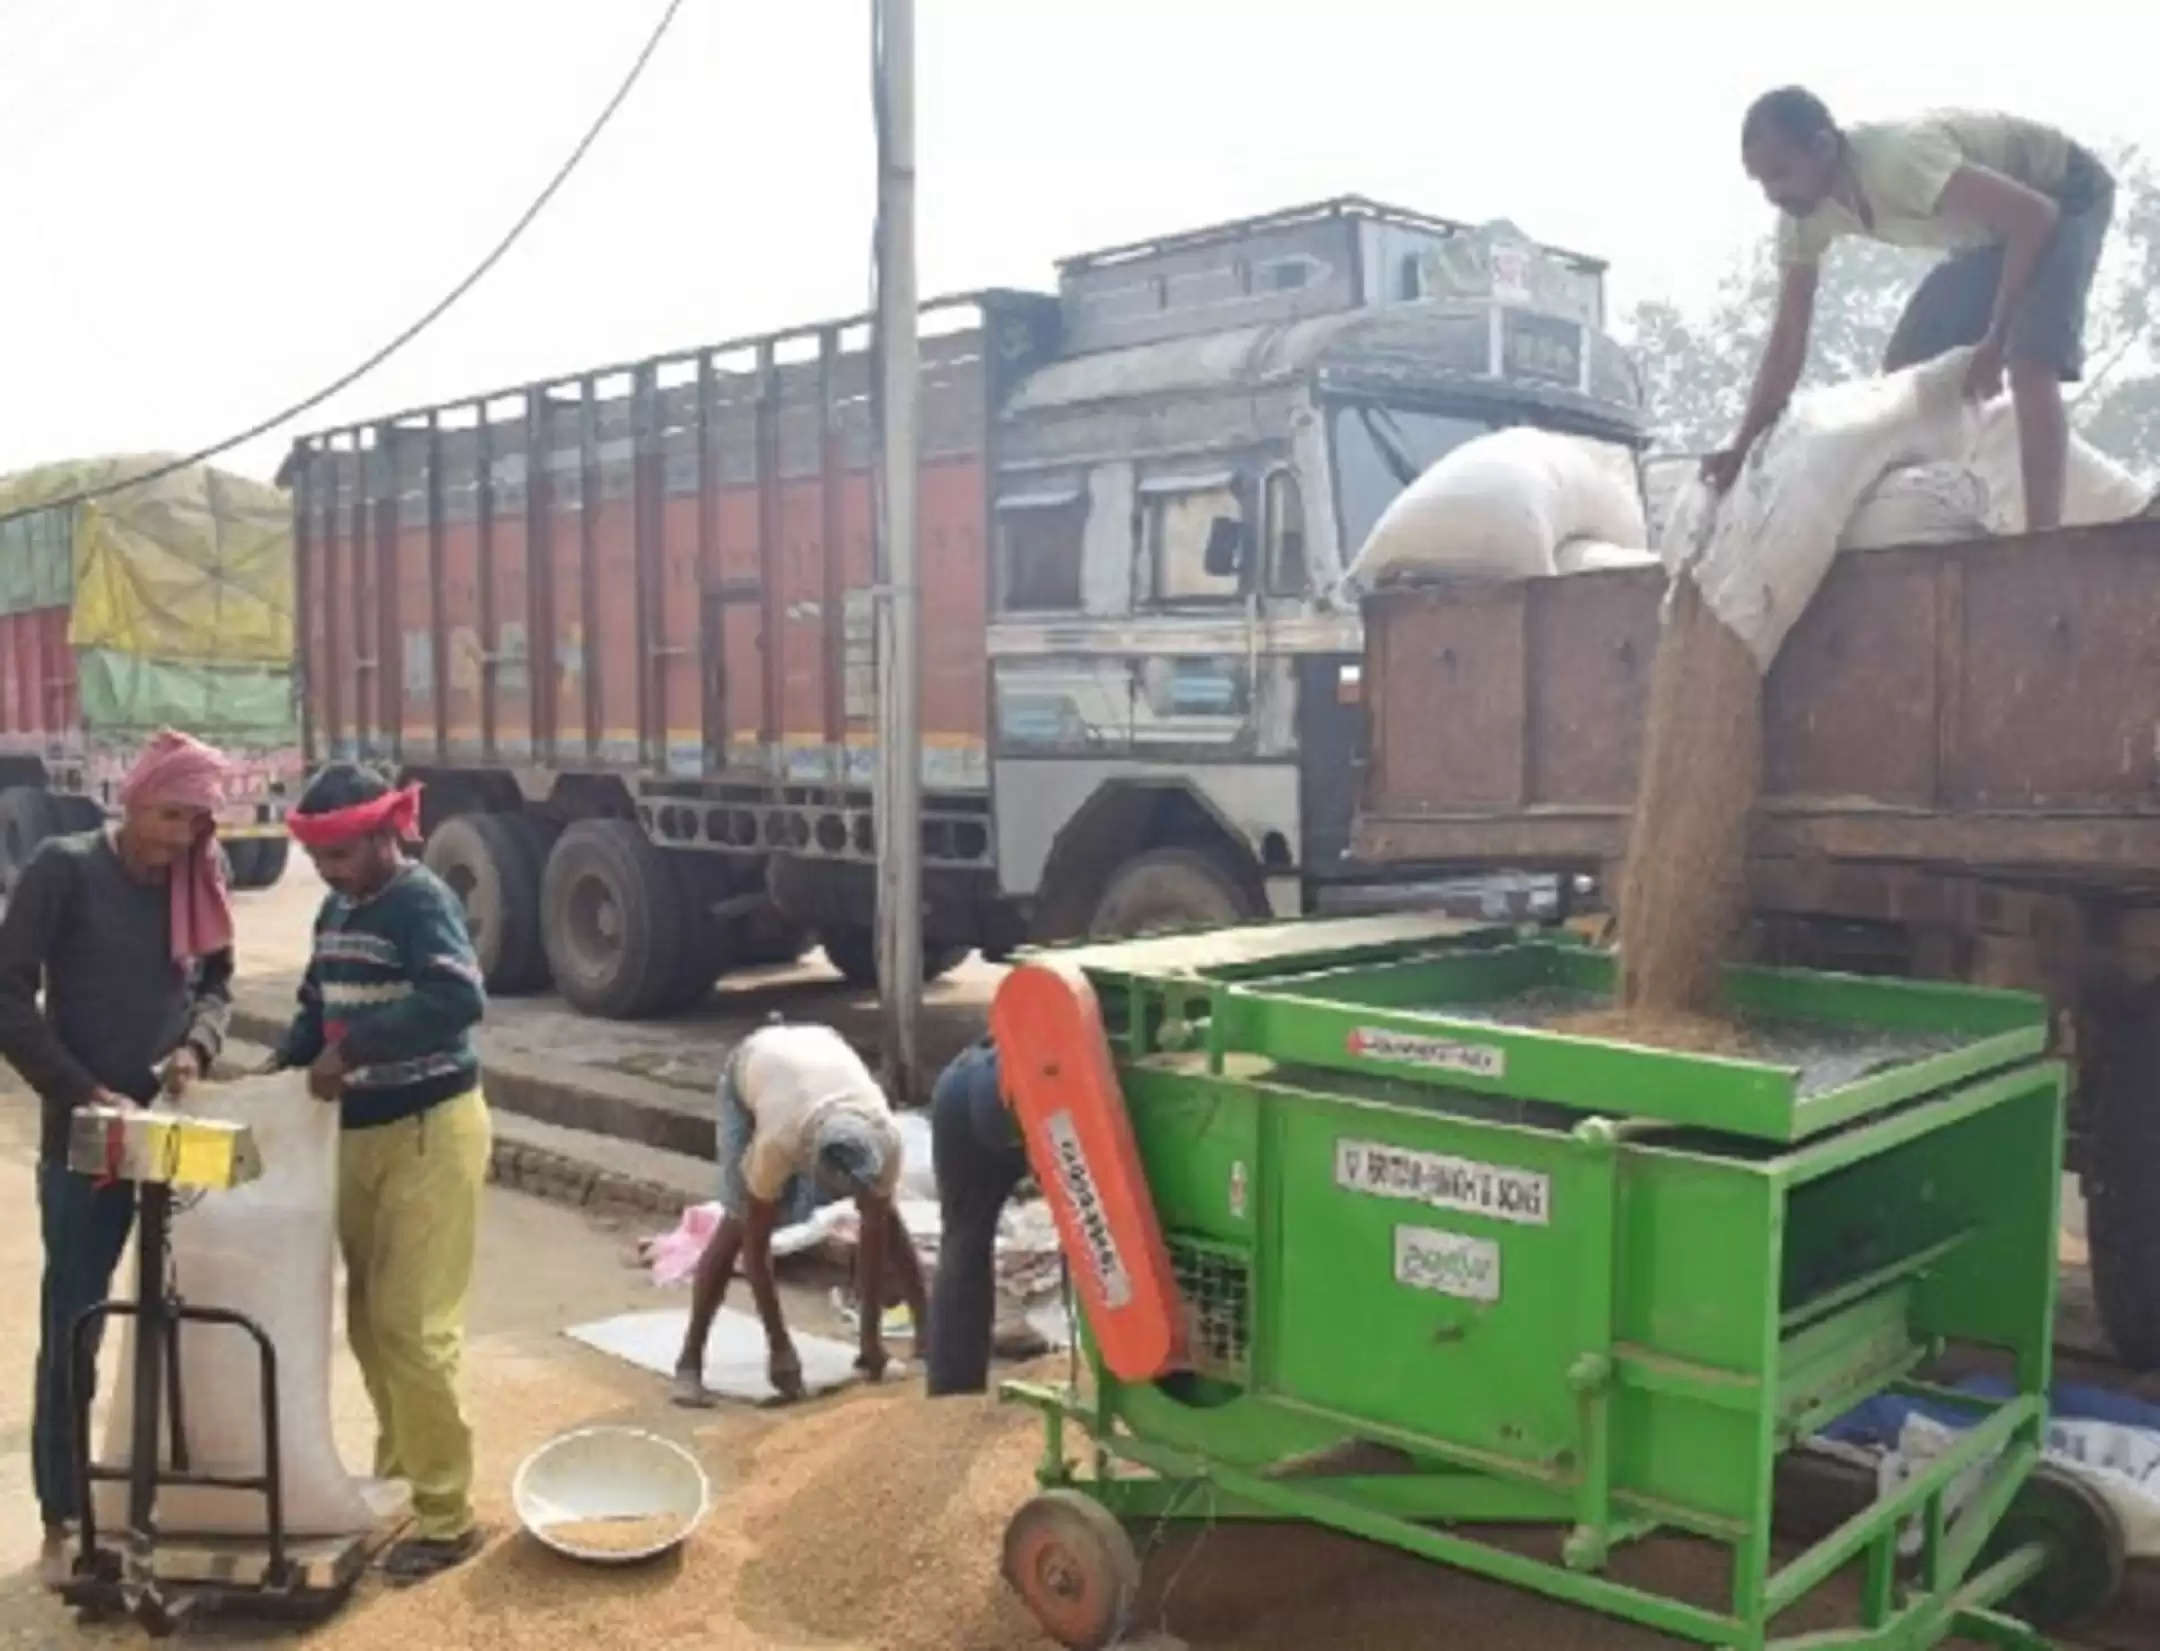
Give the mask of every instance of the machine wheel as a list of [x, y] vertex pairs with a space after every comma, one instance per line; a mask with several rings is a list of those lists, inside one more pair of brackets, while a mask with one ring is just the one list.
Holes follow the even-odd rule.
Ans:
[[558, 988], [573, 1006], [589, 1014], [621, 1019], [640, 1018], [662, 1011], [684, 979], [686, 946], [692, 937], [681, 888], [672, 868], [635, 822], [611, 818], [579, 821], [566, 829], [554, 847], [542, 878], [540, 907], [547, 960]]
[[443, 821], [428, 838], [423, 862], [459, 896], [487, 989], [505, 994], [534, 991], [547, 983], [548, 957], [541, 939], [541, 861], [535, 840], [511, 817], [482, 813], [462, 813]]
[[1202, 849], [1165, 848], [1149, 851], [1125, 863], [1111, 876], [1089, 922], [1089, 935], [1094, 938], [1120, 938], [1151, 933], [1218, 928], [1253, 920], [1264, 914], [1264, 904], [1223, 859]]
[[2093, 1288], [2100, 1317], [2119, 1358], [2133, 1371], [2160, 1367], [2160, 1007], [2148, 1000], [2122, 1006], [2095, 1027], [2097, 1047], [2083, 1074], [2091, 1086], [2085, 1180]]
[[2055, 1554], [2049, 1566], [2004, 1604], [2003, 1609], [2044, 1631], [2072, 1625], [2103, 1611], [2121, 1589], [2126, 1575], [2126, 1537], [2114, 1508], [2085, 1481], [2047, 1462], [2034, 1469], [1991, 1536], [1975, 1569], [1981, 1569], [2027, 1543], [2043, 1541]]
[[1130, 1537], [1114, 1517], [1095, 1500], [1075, 1490], [1059, 1489], [1042, 1493], [1023, 1505], [1008, 1524], [1003, 1545], [1003, 1574], [1048, 1634], [1072, 1651], [1098, 1651], [1115, 1643], [1128, 1626], [1141, 1583], [1140, 1564]]
[[59, 830], [53, 797], [41, 787], [15, 786], [0, 790], [0, 892], [11, 891], [40, 845]]
[[[820, 932], [818, 937], [829, 961], [849, 984], [860, 988], [873, 989], [878, 985], [875, 932], [868, 927], [852, 925]], [[932, 942], [926, 939], [923, 947], [924, 981], [934, 980], [949, 972], [965, 959], [970, 947]]]

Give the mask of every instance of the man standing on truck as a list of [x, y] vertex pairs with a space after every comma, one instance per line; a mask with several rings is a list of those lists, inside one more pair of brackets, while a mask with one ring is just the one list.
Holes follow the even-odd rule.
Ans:
[[170, 730], [152, 740], [120, 788], [121, 823], [46, 841], [28, 864], [0, 922], [0, 1052], [38, 1095], [42, 1106], [37, 1184], [44, 1256], [32, 1436], [35, 1489], [43, 1522], [41, 1576], [50, 1587], [66, 1581], [66, 1527], [78, 1514], [70, 1367], [71, 1329], [80, 1314], [105, 1298], [132, 1226], [135, 1193], [127, 1183], [99, 1184], [68, 1169], [70, 1115], [80, 1106], [147, 1105], [162, 1091], [177, 1095], [206, 1071], [221, 1049], [229, 1014], [233, 927], [213, 828], [228, 765], [221, 752]]
[[486, 1006], [481, 976], [458, 897], [433, 872], [407, 858], [402, 845], [417, 834], [419, 787], [397, 790], [353, 765], [334, 765], [311, 782], [287, 824], [331, 888], [319, 913], [298, 1013], [273, 1058], [272, 1069], [305, 1069], [311, 1094], [341, 1108], [337, 1228], [348, 1277], [348, 1336], [379, 1424], [375, 1475], [412, 1486], [414, 1534], [391, 1547], [383, 1568], [394, 1583], [415, 1583], [465, 1561], [482, 1545], [471, 1499], [473, 1443], [456, 1391], [492, 1133], [471, 1035]]
[[702, 1408], [713, 1401], [702, 1380], [710, 1326], [740, 1259], [767, 1337], [769, 1382], [784, 1400], [805, 1394], [801, 1363], [784, 1322], [772, 1270], [772, 1237], [777, 1228], [806, 1221], [820, 1204], [852, 1196], [860, 1218], [858, 1261], [860, 1345], [856, 1368], [875, 1382], [887, 1367], [881, 1324], [888, 1253], [919, 1334], [927, 1319], [920, 1267], [893, 1202], [902, 1166], [902, 1140], [887, 1099], [860, 1057], [833, 1028], [812, 1024], [768, 1024], [743, 1039], [723, 1068], [718, 1088], [717, 1159], [722, 1219], [699, 1262], [689, 1325], [678, 1361], [672, 1397], [681, 1405]]
[[1975, 348], [1965, 387], [1978, 400], [1998, 394], [2006, 366], [2017, 419], [2028, 531], [2043, 531], [2060, 523], [2068, 438], [2061, 383], [2082, 377], [2087, 299], [2113, 209], [2114, 180], [2093, 154], [2051, 127], [2000, 112], [1942, 111], [1908, 121], [1838, 126], [1821, 99], [1791, 85], [1763, 95], [1747, 110], [1742, 129], [1742, 163], [1781, 214], [1777, 237], [1781, 278], [1775, 318], [1740, 429], [1729, 447], [1703, 461], [1703, 478], [1721, 493], [1731, 486], [1755, 441], [1779, 418], [1805, 366], [1821, 259], [1837, 237], [1858, 234], [1896, 245], [1938, 248], [1948, 253], [1916, 289], [1886, 349], [1884, 370], [1895, 371], [1965, 345]]

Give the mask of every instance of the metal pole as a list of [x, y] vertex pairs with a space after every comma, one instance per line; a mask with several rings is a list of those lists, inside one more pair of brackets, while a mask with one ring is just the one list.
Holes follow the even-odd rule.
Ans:
[[879, 786], [876, 794], [878, 959], [884, 1012], [887, 1086], [895, 1102], [909, 1106], [922, 1097], [917, 1038], [922, 983], [920, 813], [920, 594], [917, 553], [917, 479], [918, 341], [915, 255], [914, 0], [872, 0], [878, 38], [876, 73], [880, 116], [879, 151], [878, 334], [881, 352], [883, 601], [878, 605]]

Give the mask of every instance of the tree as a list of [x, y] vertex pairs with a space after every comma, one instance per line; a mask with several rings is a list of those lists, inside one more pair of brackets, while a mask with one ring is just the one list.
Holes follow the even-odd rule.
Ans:
[[[1730, 439], [1740, 419], [1773, 312], [1779, 277], [1773, 239], [1766, 235], [1721, 280], [1709, 304], [1691, 311], [1662, 298], [1640, 302], [1622, 319], [1641, 367], [1657, 445], [1668, 450], [1707, 451]], [[2160, 279], [2160, 177], [2141, 153], [2126, 147], [2109, 158], [2118, 189], [2112, 232], [2090, 303], [2087, 332], [2087, 378], [2073, 393], [2074, 417], [2088, 439], [2142, 470], [2160, 463], [2160, 363], [2150, 345]], [[1878, 371], [1883, 350], [1911, 291], [1936, 256], [1851, 237], [1838, 243], [1824, 265], [1804, 385], [1844, 380]]]

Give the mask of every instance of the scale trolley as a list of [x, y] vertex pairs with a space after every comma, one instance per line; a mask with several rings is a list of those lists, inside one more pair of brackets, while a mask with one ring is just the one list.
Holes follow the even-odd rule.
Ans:
[[[68, 1161], [71, 1173], [136, 1187], [137, 1299], [103, 1301], [83, 1312], [71, 1329], [71, 1396], [79, 1528], [71, 1574], [61, 1595], [85, 1620], [130, 1617], [155, 1637], [170, 1634], [184, 1615], [218, 1609], [302, 1621], [324, 1619], [343, 1602], [375, 1556], [405, 1521], [404, 1487], [368, 1486], [366, 1495], [376, 1519], [365, 1533], [331, 1538], [294, 1538], [285, 1521], [276, 1350], [261, 1325], [241, 1313], [180, 1300], [170, 1277], [172, 1226], [179, 1195], [224, 1191], [258, 1178], [262, 1167], [252, 1132], [243, 1126], [161, 1110], [83, 1108], [72, 1119]], [[259, 1357], [263, 1471], [258, 1475], [216, 1475], [191, 1467], [179, 1347], [182, 1325], [217, 1327], [249, 1336]], [[135, 1338], [129, 1466], [120, 1469], [96, 1463], [90, 1440], [97, 1350], [107, 1323], [116, 1317], [133, 1320]], [[260, 1494], [266, 1504], [261, 1537], [213, 1535], [160, 1529], [157, 1505], [160, 1488], [187, 1486]], [[100, 1527], [96, 1491], [100, 1484], [127, 1486], [125, 1526], [117, 1532]]]

